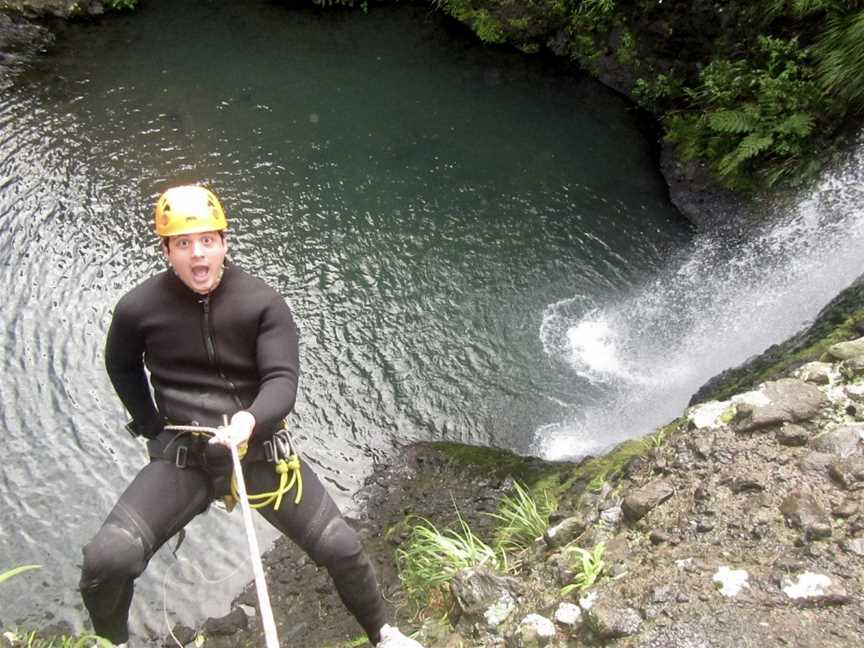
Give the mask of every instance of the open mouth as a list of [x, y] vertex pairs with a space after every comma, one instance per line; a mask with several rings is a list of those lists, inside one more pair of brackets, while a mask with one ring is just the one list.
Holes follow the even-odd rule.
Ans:
[[202, 281], [206, 280], [209, 276], [209, 268], [206, 266], [196, 266], [191, 269], [192, 276], [195, 281]]

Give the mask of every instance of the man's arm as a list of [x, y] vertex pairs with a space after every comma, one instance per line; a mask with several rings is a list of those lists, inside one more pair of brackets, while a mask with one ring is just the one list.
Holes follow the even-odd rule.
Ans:
[[130, 432], [153, 439], [161, 430], [162, 422], [152, 398], [144, 367], [143, 357], [144, 351], [144, 340], [122, 299], [115, 310], [107, 337], [105, 351], [105, 366], [114, 389], [132, 418]]
[[278, 427], [280, 421], [292, 411], [296, 400], [299, 370], [298, 331], [291, 310], [282, 297], [275, 297], [265, 311], [259, 324], [258, 337], [256, 347], [256, 358], [260, 379], [260, 386], [257, 396], [247, 411], [254, 417], [257, 436], [272, 434]]

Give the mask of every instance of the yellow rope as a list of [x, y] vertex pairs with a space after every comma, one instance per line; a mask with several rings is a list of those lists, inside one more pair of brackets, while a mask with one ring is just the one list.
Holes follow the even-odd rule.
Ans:
[[[276, 471], [279, 475], [279, 484], [275, 490], [268, 493], [248, 494], [248, 498], [251, 508], [259, 509], [273, 504], [274, 510], [279, 510], [283, 496], [294, 488], [296, 483], [297, 491], [294, 500], [294, 504], [299, 504], [302, 497], [302, 478], [299, 456], [293, 453], [286, 459], [280, 459], [276, 464]], [[231, 497], [236, 501], [238, 497], [235, 478], [232, 474], [231, 487]]]

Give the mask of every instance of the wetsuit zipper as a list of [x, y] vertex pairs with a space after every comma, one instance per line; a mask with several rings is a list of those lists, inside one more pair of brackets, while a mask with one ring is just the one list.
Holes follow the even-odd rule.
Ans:
[[210, 362], [228, 388], [231, 395], [237, 406], [241, 411], [244, 407], [238, 395], [238, 391], [234, 383], [229, 379], [225, 375], [222, 369], [217, 362], [214, 342], [212, 336], [212, 332], [210, 318], [210, 294], [203, 297], [200, 301], [203, 309], [203, 331], [206, 348]]

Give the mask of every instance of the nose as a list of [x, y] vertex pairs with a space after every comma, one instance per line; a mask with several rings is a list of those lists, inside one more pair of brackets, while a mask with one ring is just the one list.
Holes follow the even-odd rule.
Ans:
[[193, 241], [193, 256], [199, 257], [200, 256], [204, 256], [204, 252], [205, 248], [203, 244], [199, 241]]

